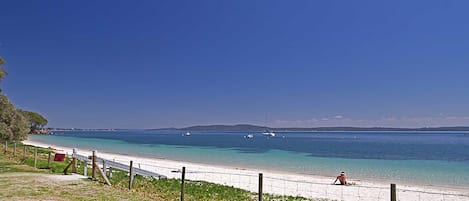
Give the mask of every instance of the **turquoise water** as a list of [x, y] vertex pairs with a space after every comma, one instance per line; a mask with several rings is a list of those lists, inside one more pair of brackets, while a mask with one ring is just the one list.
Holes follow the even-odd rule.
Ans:
[[[169, 133], [155, 134], [140, 136], [143, 131], [133, 131], [127, 134], [111, 133], [104, 133], [96, 134], [92, 132], [71, 132], [52, 136], [34, 135], [30, 137], [31, 140], [60, 146], [71, 147], [123, 154], [143, 156], [153, 158], [163, 158], [174, 160], [255, 169], [265, 169], [295, 173], [333, 176], [342, 171], [346, 171], [351, 178], [357, 180], [375, 179], [390, 182], [397, 182], [416, 183], [430, 185], [453, 186], [469, 187], [469, 164], [464, 158], [466, 153], [458, 153], [461, 147], [448, 143], [457, 150], [435, 150], [430, 155], [439, 152], [451, 153], [450, 160], [429, 160], [427, 155], [422, 159], [414, 159], [414, 156], [396, 160], [393, 152], [378, 155], [383, 158], [370, 157], [369, 153], [358, 157], [352, 154], [354, 157], [342, 157], [332, 156], [324, 150], [319, 151], [326, 156], [319, 156], [311, 151], [300, 152], [294, 148], [288, 148], [287, 140], [294, 139], [293, 135], [286, 138], [270, 139], [264, 139], [257, 135], [254, 139], [264, 143], [284, 143], [285, 149], [277, 149], [275, 145], [269, 144], [270, 148], [254, 150], [250, 146], [256, 142], [242, 138], [242, 133], [226, 133], [222, 136], [214, 134], [200, 135], [207, 140], [215, 138], [214, 142], [207, 145], [198, 144], [197, 134], [187, 137]], [[220, 138], [231, 139], [229, 143], [234, 143], [231, 138], [238, 139], [246, 145], [228, 146]], [[154, 139], [154, 141], [148, 140], [141, 142], [136, 142], [125, 140], [129, 136], [141, 139]], [[439, 146], [441, 143], [431, 140], [430, 144]], [[379, 140], [373, 139], [373, 143], [377, 143], [385, 149], [384, 144], [379, 144]], [[388, 136], [380, 136], [379, 139], [384, 139], [389, 143]], [[370, 140], [365, 138], [360, 140], [370, 144]], [[461, 140], [451, 141], [460, 145]], [[220, 141], [221, 146], [216, 146], [216, 141]], [[187, 140], [196, 145], [188, 145]], [[114, 137], [126, 134], [127, 137]], [[352, 138], [356, 139], [358, 134], [354, 134]], [[326, 141], [333, 144], [334, 139]], [[403, 153], [407, 152], [400, 147], [395, 148], [401, 148]], [[325, 138], [330, 139], [327, 133]], [[333, 147], [331, 152], [336, 152]], [[163, 138], [172, 139], [168, 141]], [[408, 141], [413, 141], [411, 137]], [[467, 145], [463, 143], [463, 148]]]

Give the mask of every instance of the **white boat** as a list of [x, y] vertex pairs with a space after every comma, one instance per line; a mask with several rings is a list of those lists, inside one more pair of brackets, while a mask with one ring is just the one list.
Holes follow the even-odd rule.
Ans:
[[267, 130], [263, 132], [262, 135], [269, 137], [275, 137], [276, 134], [274, 132]]
[[187, 133], [183, 134], [183, 136], [191, 136], [191, 133], [189, 132], [185, 132]]
[[251, 139], [255, 136], [253, 134], [249, 134], [245, 136], [244, 137], [248, 139]]

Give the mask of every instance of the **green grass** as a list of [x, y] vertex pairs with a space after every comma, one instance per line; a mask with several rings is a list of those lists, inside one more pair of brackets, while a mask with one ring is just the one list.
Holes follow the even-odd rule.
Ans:
[[[143, 177], [138, 175], [134, 178], [132, 190], [128, 190], [128, 185], [129, 177], [127, 172], [113, 170], [113, 177], [109, 179], [113, 186], [110, 187], [103, 184], [103, 180], [96, 174], [100, 182], [89, 182], [109, 190], [104, 191], [115, 192], [124, 200], [126, 200], [125, 195], [121, 195], [122, 193], [134, 196], [130, 200], [169, 200], [180, 200], [181, 179], [158, 179]], [[70, 161], [68, 158], [65, 162], [53, 162], [53, 153], [51, 156], [51, 161], [48, 167], [48, 153], [52, 151], [51, 149], [37, 148], [38, 157], [37, 164], [37, 169], [33, 168], [34, 164], [34, 147], [28, 146], [25, 159], [23, 156], [23, 145], [18, 143], [15, 158], [13, 155], [13, 146], [11, 143], [6, 154], [1, 149], [0, 160], [0, 174], [7, 173], [30, 172], [36, 172], [52, 174], [63, 174], [63, 171]], [[185, 200], [192, 200], [197, 201], [201, 200], [238, 201], [252, 201], [257, 200], [258, 194], [237, 188], [201, 181], [185, 181]], [[301, 197], [287, 196], [282, 196], [267, 194], [263, 194], [264, 200], [289, 201], [296, 201], [313, 200]], [[22, 192], [20, 193], [39, 194], [38, 196], [50, 193], [51, 189], [43, 187], [37, 187], [33, 192]], [[87, 200], [86, 196], [75, 199], [76, 197], [68, 191], [61, 191], [59, 196], [74, 198], [74, 200]], [[93, 194], [104, 197], [111, 196], [109, 193], [98, 191]], [[71, 188], [82, 189], [83, 184], [71, 184], [66, 187]], [[78, 162], [77, 174], [83, 174], [82, 162]], [[87, 171], [88, 176], [91, 176], [91, 167]], [[28, 191], [28, 187], [22, 190]], [[110, 200], [108, 199], [96, 199], [99, 200]], [[0, 198], [3, 197], [0, 193]]]

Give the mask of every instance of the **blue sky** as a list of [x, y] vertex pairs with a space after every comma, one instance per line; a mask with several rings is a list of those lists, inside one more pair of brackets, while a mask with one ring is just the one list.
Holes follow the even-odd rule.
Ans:
[[9, 75], [0, 86], [18, 107], [43, 113], [49, 120], [50, 126], [94, 128], [141, 128], [180, 127], [201, 124], [227, 124], [248, 123], [278, 127], [289, 126], [313, 127], [318, 126], [382, 126], [407, 127], [469, 125], [469, 22], [468, 1], [249, 1], [96, 1], [3, 1], [0, 16], [0, 55], [6, 59]]

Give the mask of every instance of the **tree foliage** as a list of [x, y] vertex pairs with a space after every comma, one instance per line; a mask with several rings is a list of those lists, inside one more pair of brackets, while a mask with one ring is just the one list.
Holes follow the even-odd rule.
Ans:
[[26, 118], [17, 110], [16, 110], [14, 106], [5, 95], [0, 95], [0, 138], [5, 141], [6, 140], [10, 141], [13, 140], [18, 141], [25, 140], [30, 130], [28, 122]]
[[30, 126], [31, 132], [33, 132], [43, 127], [43, 126], [47, 125], [48, 121], [45, 117], [40, 114], [35, 112], [27, 111], [19, 109], [18, 111], [28, 120]]
[[[28, 111], [21, 110], [17, 110], [14, 106], [10, 101], [6, 95], [0, 94], [0, 139], [10, 141], [14, 140], [17, 141], [21, 141], [26, 139], [28, 133], [44, 126], [48, 123], [47, 119], [41, 115], [37, 113]], [[4, 59], [0, 57], [0, 83], [7, 74], [6, 70], [1, 66], [6, 63]]]
[[[1, 66], [6, 63], [4, 59], [0, 57], [0, 83], [7, 74], [6, 70]], [[0, 93], [2, 91], [1, 87], [0, 89]]]

